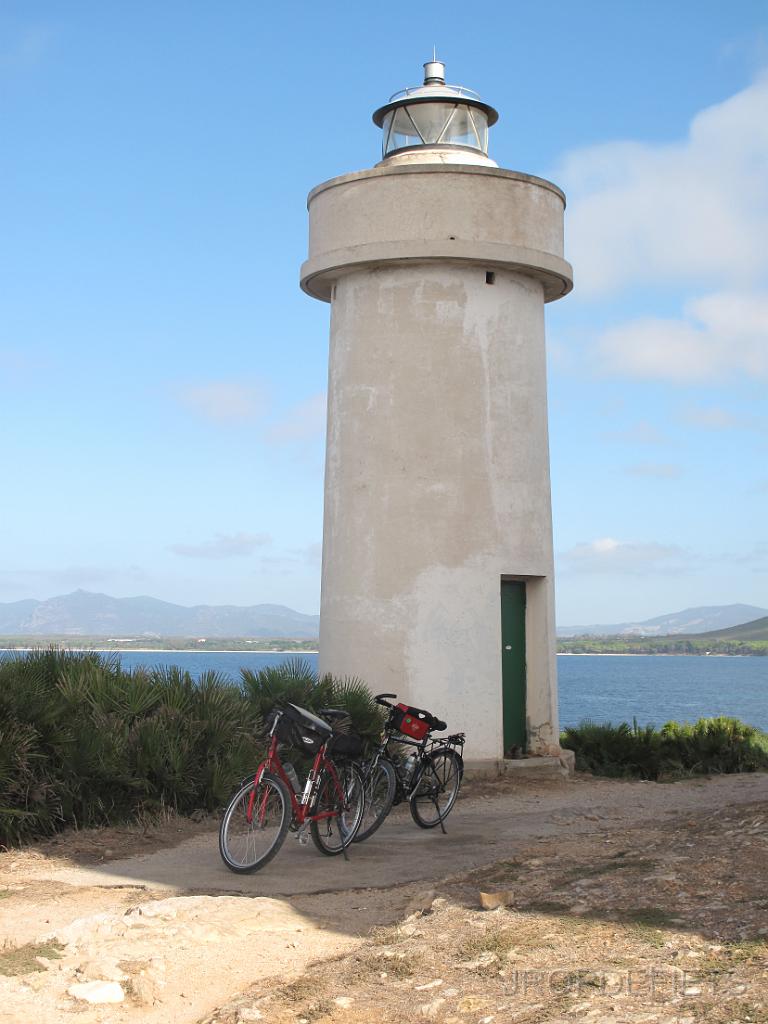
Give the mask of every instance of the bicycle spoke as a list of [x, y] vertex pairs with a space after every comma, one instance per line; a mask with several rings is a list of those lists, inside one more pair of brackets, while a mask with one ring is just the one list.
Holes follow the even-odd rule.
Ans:
[[328, 814], [328, 817], [312, 820], [310, 830], [314, 843], [322, 853], [329, 855], [341, 854], [353, 839], [363, 813], [364, 803], [363, 781], [358, 769], [349, 764], [342, 767], [336, 766], [334, 773], [326, 772], [321, 782], [317, 801], [314, 810], [315, 814]]
[[441, 750], [428, 756], [428, 763], [418, 787], [411, 800], [411, 813], [416, 823], [424, 828], [432, 828], [443, 823], [444, 818], [449, 814], [457, 797], [461, 781], [461, 762], [457, 754], [451, 750]]

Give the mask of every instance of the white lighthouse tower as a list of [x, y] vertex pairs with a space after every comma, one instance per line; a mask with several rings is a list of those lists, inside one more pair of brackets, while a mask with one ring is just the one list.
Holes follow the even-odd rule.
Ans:
[[383, 160], [371, 169], [337, 177], [316, 187], [309, 195], [309, 258], [302, 268], [301, 285], [308, 294], [331, 303], [330, 353], [320, 640], [320, 671], [362, 677], [375, 692], [388, 691], [447, 720], [450, 729], [467, 732], [467, 765], [491, 767], [506, 757], [558, 753], [558, 732], [551, 516], [543, 306], [571, 291], [572, 269], [563, 258], [563, 192], [547, 180], [500, 168], [488, 155], [488, 132], [498, 113], [470, 90], [446, 84], [444, 64], [435, 60], [425, 64], [424, 85], [400, 92], [372, 115], [383, 134]]

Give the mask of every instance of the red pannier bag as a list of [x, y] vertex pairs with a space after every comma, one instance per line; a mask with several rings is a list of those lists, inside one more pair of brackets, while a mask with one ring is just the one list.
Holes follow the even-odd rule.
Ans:
[[407, 736], [418, 741], [423, 740], [432, 728], [445, 729], [445, 724], [426, 711], [403, 704], [397, 704], [392, 713], [393, 725], [398, 731]]

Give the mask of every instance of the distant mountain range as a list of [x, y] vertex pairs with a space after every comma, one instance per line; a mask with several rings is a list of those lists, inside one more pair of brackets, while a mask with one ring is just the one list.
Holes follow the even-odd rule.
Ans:
[[561, 627], [557, 627], [557, 635], [561, 637], [590, 636], [614, 636], [623, 635], [647, 637], [683, 634], [687, 635], [713, 632], [743, 625], [768, 615], [768, 609], [742, 604], [734, 604], [725, 606], [708, 606], [685, 609], [681, 611], [637, 622]]
[[[263, 604], [252, 606], [183, 606], [148, 597], [115, 598], [108, 595], [79, 590], [41, 602], [32, 599], [0, 604], [0, 636], [63, 636], [114, 637], [275, 638], [311, 640], [319, 636], [319, 616], [303, 614], [281, 605]], [[623, 635], [641, 637], [702, 634], [738, 627], [768, 615], [768, 609], [749, 605], [735, 605], [692, 608], [639, 622], [559, 627], [557, 633], [559, 637]]]
[[231, 637], [315, 639], [319, 632], [319, 616], [303, 614], [281, 605], [263, 604], [248, 607], [202, 605], [187, 607], [144, 596], [131, 598], [114, 598], [108, 595], [79, 590], [43, 601], [27, 600], [0, 604], [0, 634], [7, 636], [66, 636], [142, 637], [163, 636], [186, 637]]

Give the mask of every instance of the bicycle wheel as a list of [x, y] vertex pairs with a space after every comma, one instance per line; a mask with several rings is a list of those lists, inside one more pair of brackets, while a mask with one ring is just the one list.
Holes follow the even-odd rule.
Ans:
[[325, 855], [332, 856], [340, 854], [353, 840], [362, 818], [365, 802], [363, 778], [357, 766], [350, 764], [334, 765], [338, 779], [338, 784], [329, 771], [324, 772], [319, 784], [318, 795], [313, 810], [313, 814], [326, 813], [330, 816], [310, 821], [310, 834], [317, 849]]
[[394, 766], [388, 761], [382, 758], [378, 760], [372, 771], [363, 774], [365, 801], [363, 816], [353, 841], [361, 842], [372, 836], [381, 825], [391, 810], [396, 792], [396, 776]]
[[257, 787], [252, 779], [240, 787], [231, 800], [224, 814], [219, 831], [219, 847], [221, 856], [228, 868], [237, 873], [248, 873], [265, 866], [275, 855], [284, 841], [292, 816], [291, 802], [287, 788], [280, 778], [269, 772], [264, 772]]
[[418, 786], [410, 802], [411, 814], [415, 823], [422, 828], [427, 829], [436, 827], [447, 817], [454, 805], [457, 798], [463, 774], [463, 760], [453, 749], [443, 748], [432, 752], [426, 759], [424, 771]]

